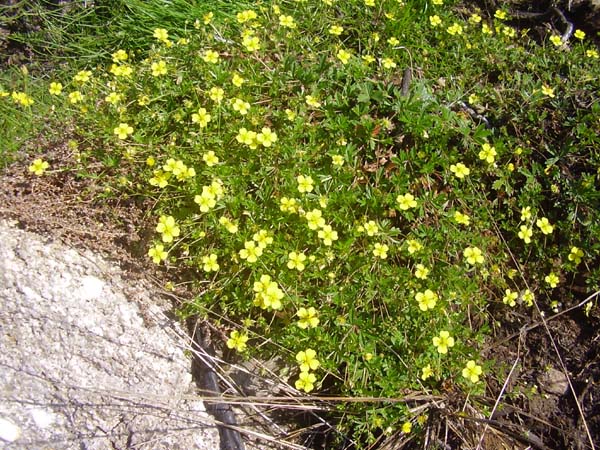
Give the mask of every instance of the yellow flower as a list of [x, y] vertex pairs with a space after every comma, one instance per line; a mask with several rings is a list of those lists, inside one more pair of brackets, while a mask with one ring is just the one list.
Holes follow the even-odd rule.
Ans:
[[84, 96], [82, 95], [80, 91], [74, 91], [69, 93], [68, 97], [71, 104], [75, 104], [83, 100]]
[[92, 72], [87, 70], [80, 70], [74, 77], [74, 81], [82, 84], [87, 82], [91, 79]]
[[376, 222], [372, 220], [370, 220], [364, 224], [364, 229], [366, 232], [368, 236], [373, 236], [377, 234], [378, 232], [378, 226]]
[[280, 200], [280, 209], [282, 212], [295, 213], [296, 213], [298, 209], [297, 200], [293, 198], [282, 197]]
[[208, 272], [214, 271], [214, 272], [218, 271], [220, 267], [217, 261], [218, 258], [216, 254], [212, 253], [210, 255], [202, 257], [203, 271]]
[[392, 37], [387, 40], [387, 42], [392, 46], [397, 46], [400, 42], [396, 37]]
[[472, 383], [476, 383], [479, 381], [479, 377], [482, 373], [482, 369], [480, 365], [477, 365], [474, 360], [467, 361], [466, 367], [462, 371], [462, 376], [467, 379]]
[[148, 180], [151, 185], [153, 186], [157, 186], [161, 188], [163, 188], [167, 186], [168, 185], [168, 181], [171, 175], [170, 173], [166, 172], [166, 173], [161, 170], [155, 170], [153, 173], [153, 177]]
[[164, 250], [164, 246], [161, 244], [156, 244], [155, 246], [150, 248], [148, 252], [148, 254], [152, 259], [155, 264], [160, 264], [160, 262], [166, 260], [168, 253]]
[[208, 167], [211, 167], [219, 163], [219, 160], [214, 151], [211, 150], [206, 153], [203, 154], [202, 158]]
[[513, 28], [509, 26], [504, 26], [502, 29], [502, 33], [506, 36], [510, 38], [516, 37], [515, 36], [516, 34], [516, 30]]
[[266, 292], [267, 288], [272, 284], [271, 277], [268, 275], [261, 275], [261, 276], [258, 281], [254, 282], [253, 287], [253, 291], [257, 293], [259, 293]]
[[299, 271], [304, 270], [305, 266], [304, 262], [307, 258], [305, 254], [301, 252], [290, 252], [288, 255], [288, 260], [287, 267], [290, 269], [295, 269]]
[[60, 95], [62, 91], [63, 86], [62, 85], [60, 82], [51, 82], [49, 88], [49, 93], [53, 95]]
[[501, 20], [505, 20], [507, 17], [507, 15], [505, 11], [501, 10], [496, 10], [494, 16], [496, 19]]
[[441, 25], [442, 21], [440, 17], [437, 15], [431, 15], [433, 16], [429, 16], [429, 21], [432, 27], [436, 27], [440, 25]]
[[307, 176], [299, 175], [298, 177], [297, 175], [298, 190], [301, 194], [302, 193], [312, 192], [314, 187], [313, 186], [314, 182], [311, 176]]
[[311, 392], [314, 388], [314, 384], [316, 381], [316, 376], [309, 372], [300, 372], [298, 380], [296, 380], [295, 385], [296, 389], [300, 390], [304, 390], [306, 392]]
[[253, 20], [257, 18], [257, 13], [252, 10], [244, 10], [244, 11], [237, 13], [236, 17], [238, 22], [240, 23], [244, 23]]
[[558, 287], [557, 286], [559, 282], [560, 281], [558, 276], [554, 273], [552, 272], [546, 276], [545, 277], [544, 279], [547, 284], [552, 288]]
[[344, 163], [344, 158], [342, 155], [336, 154], [331, 156], [332, 160], [332, 164], [339, 167], [343, 165]]
[[433, 371], [430, 364], [428, 364], [421, 369], [422, 371], [421, 378], [424, 382], [426, 380], [433, 375]]
[[389, 246], [385, 244], [375, 243], [374, 246], [373, 252], [374, 256], [378, 257], [382, 259], [386, 259], [387, 257], [387, 253], [389, 249]]
[[239, 98], [235, 98], [231, 100], [231, 104], [234, 110], [234, 111], [238, 112], [242, 115], [246, 115], [249, 111], [251, 104]]
[[321, 107], [321, 103], [317, 100], [317, 98], [311, 95], [307, 95], [305, 98], [306, 104], [311, 107], [315, 108], [319, 108]]
[[454, 346], [455, 342], [453, 337], [451, 337], [449, 332], [444, 330], [445, 331], [440, 331], [439, 336], [433, 337], [433, 344], [437, 349], [440, 354], [448, 354], [448, 348]]
[[220, 57], [218, 52], [211, 50], [206, 50], [203, 55], [202, 58], [205, 62], [212, 64], [214, 64], [218, 63]]
[[120, 49], [111, 54], [113, 62], [117, 63], [128, 60], [128, 55], [126, 51], [121, 49]]
[[458, 164], [453, 164], [450, 166], [450, 170], [455, 176], [457, 178], [461, 179], [470, 174], [470, 169], [462, 163], [456, 163]]
[[110, 94], [105, 97], [105, 101], [110, 104], [115, 105], [121, 101], [123, 97], [123, 95], [119, 93], [113, 92], [110, 93]]
[[535, 299], [535, 294], [534, 296], [533, 292], [528, 289], [526, 289], [523, 293], [521, 298], [527, 305], [528, 306], [533, 306], [533, 303]]
[[569, 255], [568, 256], [568, 260], [573, 262], [577, 264], [581, 263], [581, 260], [584, 255], [584, 253], [582, 250], [575, 246], [573, 246], [570, 251]]
[[266, 230], [259, 230], [258, 232], [254, 233], [253, 238], [253, 239], [261, 249], [264, 249], [269, 245], [273, 243], [273, 239], [268, 233]]
[[531, 207], [529, 206], [527, 207], [523, 207], [521, 210], [521, 221], [526, 221], [530, 219], [532, 215], [531, 212]]
[[426, 311], [434, 308], [436, 304], [438, 299], [438, 295], [430, 289], [428, 289], [423, 292], [419, 292], [415, 295], [415, 299], [416, 299], [419, 305], [419, 309], [422, 311]]
[[226, 228], [229, 233], [233, 234], [237, 233], [238, 230], [238, 226], [228, 218], [224, 216], [223, 216], [219, 218], [219, 223]]
[[308, 309], [301, 307], [296, 314], [300, 318], [297, 323], [297, 326], [302, 329], [310, 328], [314, 328], [318, 326], [319, 322], [319, 318], [317, 317], [318, 313], [314, 307], [309, 307]]
[[333, 241], [337, 240], [338, 239], [338, 235], [337, 231], [333, 230], [331, 226], [329, 225], [324, 225], [318, 232], [318, 237], [323, 240], [324, 245], [329, 246], [331, 246]]
[[560, 47], [563, 43], [561, 36], [557, 35], [552, 35], [550, 38], [551, 43], [555, 46], [558, 47]]
[[255, 263], [260, 256], [262, 255], [263, 251], [262, 247], [257, 246], [254, 241], [246, 241], [244, 244], [244, 248], [239, 251], [240, 258], [247, 260], [248, 263]]
[[341, 35], [343, 31], [344, 30], [342, 26], [336, 25], [332, 25], [329, 29], [328, 31], [330, 35], [331, 34], [337, 36]]
[[539, 227], [543, 234], [547, 235], [552, 233], [553, 231], [553, 227], [550, 223], [548, 219], [545, 217], [541, 217], [543, 218], [536, 220], [536, 225]]
[[30, 106], [35, 103], [34, 102], [33, 98], [24, 92], [12, 92], [11, 96], [14, 102], [23, 106]]
[[484, 160], [489, 164], [490, 164], [494, 163], [497, 153], [494, 147], [489, 145], [488, 143], [484, 143], [483, 145], [482, 143], [482, 149], [479, 153], [479, 159]]
[[448, 27], [446, 31], [451, 35], [453, 36], [456, 35], [461, 35], [463, 31], [463, 29], [461, 25], [455, 22], [454, 24], [449, 27]]
[[45, 171], [49, 168], [49, 163], [40, 158], [36, 158], [28, 168], [29, 171], [33, 173], [37, 176], [39, 176], [43, 175]]
[[301, 371], [306, 372], [310, 370], [316, 370], [320, 365], [320, 363], [316, 357], [316, 351], [310, 348], [309, 348], [304, 351], [297, 352], [296, 359], [299, 364]]
[[396, 67], [397, 65], [392, 58], [387, 57], [382, 59], [381, 58], [381, 63], [384, 68], [387, 69], [391, 69]]
[[419, 279], [427, 279], [430, 270], [424, 266], [425, 265], [418, 263], [420, 264], [416, 264], [415, 269], [415, 277]]
[[249, 130], [245, 128], [240, 128], [236, 137], [236, 140], [239, 142], [249, 146], [250, 149], [257, 149], [257, 144], [256, 139], [257, 133], [253, 131]]
[[256, 133], [256, 141], [265, 147], [269, 147], [278, 140], [276, 133], [272, 131], [269, 127], [263, 127], [260, 133]]
[[262, 275], [259, 281], [254, 283], [254, 291], [256, 292], [254, 300], [254, 305], [261, 307], [263, 309], [281, 310], [283, 305], [281, 301], [284, 297], [284, 294], [276, 282], [270, 280], [269, 275]]
[[325, 220], [322, 216], [322, 212], [318, 209], [314, 209], [306, 213], [305, 217], [307, 220], [309, 229], [316, 230], [325, 226]]
[[247, 51], [252, 52], [256, 51], [260, 49], [260, 41], [258, 37], [256, 36], [247, 36], [243, 38], [242, 44], [246, 49]]
[[212, 87], [209, 91], [209, 96], [212, 100], [218, 104], [222, 102], [224, 95], [224, 91], [222, 88], [218, 87]]
[[216, 206], [216, 198], [214, 194], [210, 192], [207, 186], [203, 186], [203, 190], [201, 195], [194, 195], [194, 202], [198, 204], [201, 212], [207, 212]]
[[245, 332], [240, 332], [235, 330], [230, 333], [230, 337], [226, 344], [229, 349], [234, 349], [239, 352], [243, 352], [246, 348], [247, 344], [246, 344], [249, 338]]
[[371, 7], [375, 6], [375, 0], [364, 0], [365, 7], [366, 6]]
[[518, 297], [518, 293], [516, 292], [511, 291], [510, 289], [505, 289], [505, 294], [503, 298], [503, 303], [509, 305], [507, 306], [514, 307], [516, 304], [516, 300]]
[[152, 76], [156, 77], [167, 74], [167, 66], [165, 61], [164, 60], [160, 60], [151, 64], [151, 68]]
[[286, 15], [282, 15], [280, 16], [279, 17], [279, 24], [283, 27], [289, 28], [291, 29], [295, 29], [297, 25], [296, 24], [292, 16]]
[[351, 53], [343, 49], [340, 49], [336, 55], [337, 57], [344, 65], [347, 64], [350, 59], [352, 55]]
[[478, 264], [482, 264], [484, 261], [484, 257], [481, 250], [477, 247], [467, 247], [463, 252], [463, 254], [469, 264], [473, 265]]
[[422, 249], [423, 247], [421, 243], [419, 241], [411, 239], [407, 241], [407, 249], [410, 255]]
[[130, 66], [126, 65], [122, 65], [112, 64], [109, 70], [109, 71], [117, 77], [129, 77], [133, 73], [133, 69]]
[[322, 208], [326, 208], [328, 204], [328, 199], [326, 196], [322, 195], [319, 198], [319, 204]]
[[237, 87], [241, 87], [246, 80], [240, 75], [238, 73], [234, 73], [232, 77], [232, 84]]
[[586, 50], [586, 57], [594, 59], [598, 59], [600, 56], [597, 50], [593, 49], [590, 49]]
[[363, 62], [368, 65], [369, 64], [373, 64], [371, 63], [375, 62], [375, 58], [371, 55], [367, 54], [368, 55], [363, 55], [362, 58]]
[[531, 236], [533, 235], [533, 231], [532, 228], [531, 228], [526, 225], [522, 225], [520, 226], [520, 230], [518, 233], [518, 237], [523, 240], [525, 244], [527, 244], [531, 243]]
[[196, 123], [202, 128], [206, 127], [209, 122], [210, 122], [212, 118], [205, 108], [199, 108], [198, 112], [192, 114], [191, 119], [193, 123]]
[[470, 223], [470, 217], [466, 214], [463, 213], [459, 211], [455, 211], [454, 215], [454, 219], [457, 223], [468, 226]]
[[175, 220], [172, 216], [167, 216], [161, 215], [159, 219], [159, 223], [157, 224], [156, 231], [162, 234], [162, 239], [164, 243], [172, 242], [174, 237], [178, 237], [180, 233], [180, 229]]
[[153, 32], [153, 37], [162, 42], [164, 42], [168, 41], [168, 32], [166, 29], [162, 28], [155, 28]]
[[213, 12], [209, 12], [203, 15], [203, 23], [206, 25], [210, 24], [213, 18], [214, 18], [214, 14]]
[[471, 24], [477, 24], [481, 22], [482, 18], [480, 15], [474, 13], [468, 19]]
[[134, 131], [133, 127], [132, 127], [126, 123], [120, 123], [118, 127], [114, 128], [113, 132], [118, 138], [122, 140], [125, 139], [134, 132]]
[[404, 211], [417, 206], [417, 201], [416, 201], [414, 196], [410, 193], [405, 193], [407, 194], [399, 195], [397, 196], [396, 200], [399, 205], [399, 208]]
[[[411, 432], [412, 428], [412, 423], [409, 421], [408, 421], [404, 423], [403, 424], [401, 428], [401, 429], [404, 434], [408, 434]], [[442, 0], [438, 0], [436, 1], [440, 1]]]
[[544, 84], [541, 89], [542, 93], [547, 96], [551, 98], [554, 98], [555, 96], [554, 92], [554, 88], [552, 88]]
[[285, 111], [284, 111], [286, 115], [287, 120], [292, 121], [296, 118], [296, 113], [290, 109], [285, 109]]
[[443, 0], [434, 0], [432, 1], [433, 5], [443, 5]]
[[478, 95], [476, 94], [470, 94], [468, 98], [468, 103], [473, 105], [479, 103], [480, 99]]

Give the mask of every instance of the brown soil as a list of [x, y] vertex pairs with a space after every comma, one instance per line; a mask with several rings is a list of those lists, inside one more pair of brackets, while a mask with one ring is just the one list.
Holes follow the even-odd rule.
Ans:
[[600, 440], [600, 361], [598, 353], [598, 342], [600, 338], [600, 321], [597, 315], [586, 316], [579, 307], [569, 312], [547, 317], [547, 329], [541, 320], [528, 326], [514, 327], [515, 333], [509, 334], [511, 327], [510, 323], [503, 323], [502, 332], [488, 350], [487, 356], [497, 360], [498, 376], [495, 380], [489, 379], [489, 388], [496, 398], [502, 394], [501, 406], [493, 416], [499, 423], [517, 424], [522, 433], [528, 433], [532, 448], [556, 449], [589, 449]]
[[144, 202], [131, 197], [119, 197], [107, 195], [97, 180], [102, 178], [104, 172], [100, 163], [90, 165], [91, 169], [84, 174], [76, 169], [76, 151], [70, 149], [66, 137], [52, 142], [42, 136], [26, 144], [23, 153], [41, 157], [52, 165], [45, 175], [38, 177], [28, 171], [29, 159], [25, 160], [23, 155], [17, 156], [18, 160], [0, 172], [0, 218], [15, 220], [20, 228], [48, 236], [75, 247], [89, 249], [116, 262], [135, 280], [139, 277], [152, 278], [162, 285], [168, 277], [167, 273], [158, 269], [145, 255], [154, 226], [146, 215], [150, 208]]

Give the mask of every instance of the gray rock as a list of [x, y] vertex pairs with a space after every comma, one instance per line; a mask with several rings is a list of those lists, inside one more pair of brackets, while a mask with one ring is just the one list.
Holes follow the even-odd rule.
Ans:
[[538, 381], [542, 389], [547, 393], [559, 396], [564, 395], [567, 391], [569, 387], [568, 379], [566, 375], [561, 371], [554, 368], [549, 368], [543, 373], [538, 377]]
[[189, 359], [185, 355], [187, 334], [164, 314], [169, 305], [157, 306], [158, 301], [150, 286], [128, 286], [118, 268], [88, 252], [77, 251], [34, 234], [20, 230], [0, 220], [0, 448], [51, 449], [219, 449], [218, 434], [202, 402], [194, 398]]

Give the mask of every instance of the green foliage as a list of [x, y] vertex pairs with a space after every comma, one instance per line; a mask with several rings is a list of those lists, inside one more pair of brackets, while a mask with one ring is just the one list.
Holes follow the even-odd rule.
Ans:
[[114, 48], [121, 47], [145, 52], [149, 46], [148, 34], [156, 27], [166, 27], [174, 34], [183, 34], [191, 31], [193, 20], [212, 11], [216, 19], [223, 20], [232, 16], [232, 10], [243, 6], [244, 2], [237, 1], [215, 0], [210, 2], [178, 0], [99, 0], [90, 5], [86, 2], [74, 1], [58, 6], [54, 2], [41, 0], [37, 1], [19, 1], [7, 8], [5, 24], [13, 29], [17, 23], [25, 24], [6, 38], [9, 45], [16, 43], [24, 44], [37, 55], [37, 59], [48, 61], [54, 64], [61, 60], [67, 60], [71, 67], [96, 64], [102, 59], [106, 60]]
[[[339, 395], [396, 398], [409, 391], [441, 392], [449, 384], [468, 392], [484, 393], [484, 378], [494, 361], [484, 361], [479, 352], [489, 332], [490, 312], [516, 307], [528, 311], [535, 301], [541, 310], [555, 309], [553, 287], [584, 281], [593, 289], [598, 289], [599, 223], [599, 121], [597, 52], [583, 39], [557, 47], [549, 41], [539, 45], [494, 17], [495, 31], [475, 16], [465, 17], [447, 5], [427, 5], [423, 2], [327, 2], [307, 1], [269, 5], [211, 22], [191, 13], [187, 28], [170, 29], [159, 8], [144, 23], [161, 25], [146, 35], [144, 53], [127, 47], [104, 49], [115, 61], [62, 78], [63, 91], [55, 96], [55, 115], [73, 116], [81, 142], [81, 171], [89, 159], [99, 160], [116, 175], [108, 181], [116, 194], [154, 199], [157, 229], [148, 254], [156, 263], [195, 272], [198, 295], [182, 312], [227, 318], [228, 346], [243, 355], [282, 356], [289, 382], [301, 390], [330, 392]], [[345, 405], [342, 428], [368, 441], [409, 421], [417, 437], [421, 418], [412, 417], [406, 405], [377, 408], [359, 403]], [[402, 90], [407, 68], [413, 76], [406, 92]]]

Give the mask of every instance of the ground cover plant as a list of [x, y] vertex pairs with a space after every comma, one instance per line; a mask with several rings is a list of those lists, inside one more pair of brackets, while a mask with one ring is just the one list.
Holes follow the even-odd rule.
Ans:
[[[258, 4], [218, 20], [210, 10], [177, 25], [147, 28], [147, 46], [106, 48], [109, 58], [84, 68], [72, 66], [34, 84], [24, 69], [2, 86], [0, 107], [5, 121], [64, 122], [71, 136], [72, 166], [55, 166], [50, 155], [30, 154], [31, 177], [66, 171], [97, 178], [105, 196], [150, 200], [154, 235], [145, 250], [146, 257], [173, 273], [185, 271], [197, 295], [181, 310], [181, 315], [208, 317], [226, 332], [223, 347], [240, 360], [252, 355], [281, 358], [280, 376], [299, 393], [400, 400], [392, 402], [340, 402], [335, 446], [351, 441], [356, 448], [371, 448], [384, 442], [423, 443], [439, 398], [458, 391], [464, 404], [452, 407], [490, 415], [491, 406], [479, 401], [491, 379], [501, 385], [509, 369], [483, 349], [503, 316], [521, 325], [578, 305], [585, 315], [596, 314], [593, 295], [584, 302], [572, 286], [584, 287], [586, 294], [600, 290], [599, 128], [600, 122], [598, 52], [582, 30], [549, 32], [541, 41], [514, 27], [508, 12], [499, 8], [491, 14], [450, 1], [305, 1]], [[427, 394], [420, 402], [412, 394]]]

